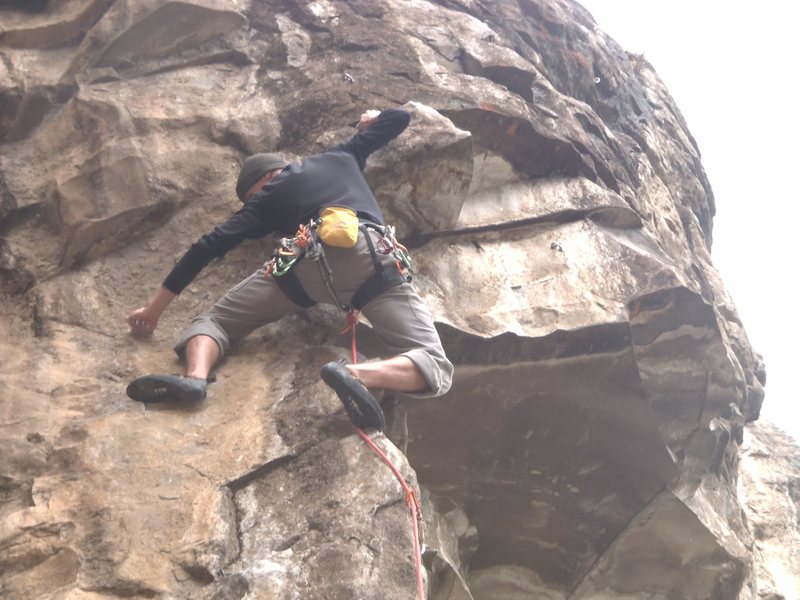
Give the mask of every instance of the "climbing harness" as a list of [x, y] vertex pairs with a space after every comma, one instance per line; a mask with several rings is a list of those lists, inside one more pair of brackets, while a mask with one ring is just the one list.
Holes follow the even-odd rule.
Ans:
[[[373, 299], [389, 288], [411, 281], [411, 259], [407, 249], [395, 239], [394, 227], [376, 224], [368, 221], [358, 221], [357, 230], [364, 233], [375, 271], [356, 291], [349, 305], [344, 303], [339, 298], [333, 286], [333, 272], [326, 258], [324, 246], [353, 247], [357, 236], [353, 231], [353, 223], [344, 212], [336, 212], [334, 216], [339, 227], [329, 227], [326, 222], [328, 215], [324, 209], [322, 216], [300, 226], [294, 237], [282, 238], [272, 257], [263, 267], [264, 278], [272, 276], [284, 294], [295, 303], [305, 308], [317, 304], [307, 293], [294, 272], [296, 265], [304, 258], [318, 262], [322, 279], [330, 296], [336, 305], [346, 311], [353, 309], [360, 310]], [[387, 269], [379, 259], [378, 254], [392, 255], [397, 269]], [[374, 244], [369, 230], [377, 232], [380, 237]], [[326, 240], [334, 240], [330, 245]]]
[[[412, 525], [417, 584], [419, 600], [425, 600], [422, 562], [419, 529], [419, 523], [422, 519], [420, 502], [414, 490], [410, 487], [397, 467], [386, 454], [377, 445], [372, 438], [360, 428], [354, 425], [359, 436], [381, 459], [390, 469], [397, 479], [405, 494], [405, 499], [410, 511]], [[353, 364], [357, 364], [356, 327], [358, 323], [358, 312], [352, 308], [347, 315], [348, 328], [352, 333], [352, 340], [351, 347]]]

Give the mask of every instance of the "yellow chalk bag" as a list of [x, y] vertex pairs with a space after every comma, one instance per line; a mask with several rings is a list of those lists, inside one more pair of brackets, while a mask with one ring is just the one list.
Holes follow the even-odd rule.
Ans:
[[354, 210], [344, 207], [330, 206], [325, 208], [321, 211], [318, 229], [318, 233], [320, 238], [325, 244], [336, 247], [347, 248], [351, 248], [355, 246], [357, 241], [359, 228], [359, 220]]

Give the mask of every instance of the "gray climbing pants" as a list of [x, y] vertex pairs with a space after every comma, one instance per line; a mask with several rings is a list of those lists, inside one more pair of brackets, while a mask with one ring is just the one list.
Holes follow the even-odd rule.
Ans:
[[[385, 291], [365, 305], [361, 311], [371, 324], [376, 335], [392, 355], [406, 356], [418, 367], [430, 388], [425, 392], [405, 394], [412, 397], [423, 398], [440, 396], [448, 391], [452, 382], [453, 366], [446, 356], [429, 310], [409, 283], [402, 283]], [[299, 306], [285, 296], [272, 276], [266, 277], [261, 269], [232, 288], [207, 312], [197, 316], [183, 333], [174, 350], [181, 356], [190, 339], [199, 335], [210, 336], [218, 345], [222, 356], [227, 352], [231, 343], [245, 336], [257, 328], [276, 321], [288, 314], [300, 310]], [[362, 230], [355, 247], [348, 249], [325, 246], [325, 255], [333, 273], [333, 287], [339, 300], [347, 304], [364, 281], [375, 272], [375, 267]], [[300, 260], [293, 269], [309, 297], [319, 303], [333, 304], [333, 300], [323, 278], [318, 261]], [[379, 260], [388, 268], [396, 269], [392, 255], [378, 255]], [[367, 230], [375, 242], [379, 236], [375, 231]]]

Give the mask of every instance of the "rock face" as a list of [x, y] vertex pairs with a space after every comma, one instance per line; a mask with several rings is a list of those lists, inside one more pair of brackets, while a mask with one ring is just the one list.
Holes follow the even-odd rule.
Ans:
[[796, 442], [775, 426], [768, 423], [753, 423], [745, 429], [739, 484], [740, 498], [751, 525], [755, 539], [757, 574], [759, 585], [759, 598], [766, 600], [790, 600], [800, 598], [800, 520], [797, 515], [800, 504], [800, 448]]
[[[414, 117], [406, 133], [371, 158], [366, 174], [385, 213], [414, 254], [417, 288], [431, 308], [457, 375], [453, 388], [444, 398], [418, 403], [386, 395], [391, 432], [377, 441], [422, 492], [426, 594], [436, 600], [595, 599], [715, 599], [792, 596], [783, 577], [756, 568], [755, 556], [769, 554], [765, 525], [757, 519], [755, 542], [736, 491], [743, 424], [758, 418], [766, 376], [710, 258], [714, 200], [694, 141], [667, 90], [645, 59], [624, 51], [572, 0], [412, 0], [7, 0], [0, 4], [0, 312], [0, 592], [7, 598], [155, 598], [376, 599], [417, 597], [411, 531], [401, 488], [389, 471], [354, 435], [334, 396], [316, 377], [322, 362], [345, 356], [339, 312], [317, 307], [259, 331], [237, 346], [221, 367], [208, 399], [199, 405], [144, 408], [126, 399], [125, 384], [140, 373], [181, 370], [169, 345], [189, 319], [261, 264], [271, 250], [271, 240], [248, 242], [205, 270], [173, 306], [151, 340], [128, 337], [125, 316], [144, 301], [191, 242], [235, 210], [233, 182], [246, 154], [274, 150], [296, 158], [346, 138], [362, 110], [403, 105]], [[359, 348], [368, 357], [381, 352], [365, 323], [359, 329]]]

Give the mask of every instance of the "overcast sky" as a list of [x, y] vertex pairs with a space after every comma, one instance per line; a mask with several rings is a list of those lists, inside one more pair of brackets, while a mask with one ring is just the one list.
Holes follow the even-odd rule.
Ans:
[[798, 144], [800, 133], [796, 112], [800, 51], [797, 30], [800, 9], [794, 1], [765, 0], [755, 3], [691, 0], [577, 0], [593, 14], [598, 26], [628, 51], [643, 53], [668, 87], [699, 146], [716, 201], [712, 257], [734, 299], [752, 344], [763, 355], [767, 369], [767, 393], [762, 416], [783, 428], [800, 441], [800, 412], [791, 374], [800, 370], [795, 363], [797, 341], [800, 337], [798, 279], [798, 195], [793, 175], [800, 171]]

